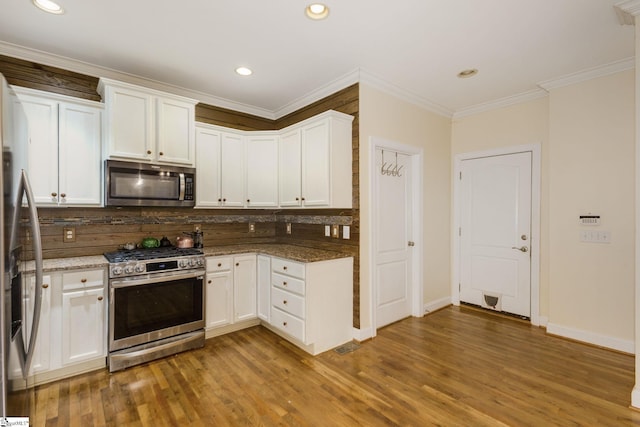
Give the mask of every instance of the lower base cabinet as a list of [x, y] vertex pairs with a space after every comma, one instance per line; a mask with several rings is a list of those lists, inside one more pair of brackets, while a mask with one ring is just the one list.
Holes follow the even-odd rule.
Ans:
[[270, 321], [265, 325], [302, 349], [313, 355], [321, 353], [341, 345], [352, 340], [353, 331], [352, 324], [353, 302], [353, 257], [309, 263], [301, 263], [274, 257], [271, 261], [271, 302]]
[[[106, 366], [107, 332], [107, 309], [106, 288], [107, 282], [106, 269], [91, 269], [61, 272], [47, 272], [43, 277], [41, 314], [36, 347], [30, 372], [30, 376], [36, 385], [101, 368]], [[28, 288], [24, 297], [29, 305], [33, 304], [31, 297], [35, 290], [35, 276], [29, 273], [26, 277]], [[10, 367], [12, 375], [18, 375], [19, 367]], [[31, 330], [31, 325], [27, 325], [27, 332]]]

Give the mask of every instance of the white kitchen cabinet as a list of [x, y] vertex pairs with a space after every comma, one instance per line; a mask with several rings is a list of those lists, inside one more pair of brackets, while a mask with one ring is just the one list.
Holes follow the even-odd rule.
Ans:
[[15, 88], [26, 112], [29, 124], [30, 140], [28, 152], [28, 171], [37, 206], [100, 206], [102, 202], [101, 146], [102, 104], [23, 88]]
[[228, 332], [258, 323], [256, 311], [256, 254], [243, 254], [241, 255], [208, 257], [206, 261], [207, 265], [206, 280], [207, 284], [205, 321], [208, 337], [221, 333]]
[[257, 318], [257, 293], [256, 286], [257, 282], [256, 277], [256, 254], [235, 256], [234, 259], [234, 321], [238, 322]]
[[98, 85], [98, 92], [102, 95], [106, 109], [105, 132], [105, 153], [107, 158], [159, 163], [177, 164], [193, 166], [195, 161], [195, 136], [194, 129], [196, 100], [149, 89], [127, 83], [101, 78]]
[[228, 131], [216, 126], [199, 123], [196, 127], [196, 150], [197, 154], [196, 161], [196, 207], [205, 208], [224, 207], [241, 208], [245, 206], [245, 197], [244, 186], [245, 144], [244, 137], [240, 134]]
[[351, 128], [352, 116], [332, 111], [328, 111], [282, 130], [279, 159], [280, 207], [325, 207], [348, 208], [352, 207], [352, 133]]
[[206, 260], [207, 267], [206, 278], [206, 312], [205, 327], [209, 329], [222, 327], [233, 323], [233, 276], [232, 265], [233, 261], [232, 257], [211, 257]]
[[270, 311], [271, 301], [270, 297], [271, 289], [271, 257], [263, 255], [257, 255], [257, 314], [259, 319], [268, 322], [270, 321]]
[[348, 342], [352, 339], [352, 313], [353, 291], [352, 287], [353, 261], [352, 257], [309, 263], [301, 263], [275, 257], [271, 258], [271, 319], [267, 325], [277, 333], [284, 336], [303, 350], [315, 355]]
[[62, 330], [61, 343], [62, 351], [61, 360], [63, 365], [67, 365], [106, 357], [106, 336], [107, 331], [106, 324], [107, 302], [105, 296], [105, 271], [101, 269], [62, 273]]
[[273, 132], [264, 134], [253, 134], [247, 137], [246, 146], [246, 201], [247, 207], [273, 208], [278, 207], [278, 140], [277, 136]]

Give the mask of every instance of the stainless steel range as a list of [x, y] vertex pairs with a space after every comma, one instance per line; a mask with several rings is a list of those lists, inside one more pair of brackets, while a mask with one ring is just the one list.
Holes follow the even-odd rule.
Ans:
[[111, 372], [204, 345], [205, 259], [201, 250], [192, 248], [183, 249], [171, 247], [112, 252], [103, 254], [109, 260], [109, 368]]

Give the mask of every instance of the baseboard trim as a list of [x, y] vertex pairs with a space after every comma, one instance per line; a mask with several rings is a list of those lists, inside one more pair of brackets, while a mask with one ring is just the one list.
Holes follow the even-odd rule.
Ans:
[[424, 309], [423, 313], [426, 314], [439, 310], [448, 306], [452, 304], [452, 300], [451, 297], [445, 297], [440, 299], [433, 301], [424, 304]]
[[548, 334], [566, 338], [618, 351], [630, 354], [635, 354], [635, 343], [631, 341], [594, 333], [593, 332], [576, 329], [552, 323], [547, 323], [547, 332]]
[[633, 389], [631, 395], [631, 407], [638, 409], [640, 409], [640, 386], [636, 385]]
[[353, 328], [353, 339], [360, 342], [370, 339], [374, 337], [373, 328], [369, 327], [370, 328], [357, 329], [359, 328]]

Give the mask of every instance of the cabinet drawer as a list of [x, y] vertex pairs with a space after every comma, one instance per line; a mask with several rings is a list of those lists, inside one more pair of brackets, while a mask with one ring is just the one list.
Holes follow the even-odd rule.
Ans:
[[279, 289], [273, 286], [271, 297], [272, 305], [288, 313], [303, 319], [305, 318], [305, 299], [297, 295]]
[[100, 287], [104, 286], [104, 270], [86, 270], [88, 271], [67, 272], [62, 274], [62, 278], [63, 290], [84, 289], [82, 288]]
[[305, 282], [302, 280], [283, 275], [276, 273], [272, 273], [272, 277], [271, 281], [273, 286], [296, 293], [301, 295], [305, 295]]
[[272, 258], [272, 271], [303, 279], [305, 278], [305, 266], [304, 264], [282, 259], [276, 258]]
[[282, 311], [275, 307], [272, 307], [271, 312], [271, 324], [275, 327], [285, 332], [295, 338], [303, 342], [305, 341], [305, 325], [304, 321]]
[[222, 258], [206, 258], [206, 268], [207, 272], [211, 272], [224, 271], [230, 270], [232, 265], [232, 257], [224, 257]]

